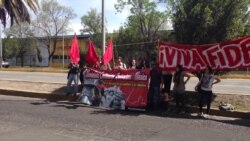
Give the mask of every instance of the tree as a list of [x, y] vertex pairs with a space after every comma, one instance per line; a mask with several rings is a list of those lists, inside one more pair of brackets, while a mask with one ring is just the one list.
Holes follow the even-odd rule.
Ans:
[[101, 26], [102, 20], [101, 13], [97, 13], [97, 10], [95, 9], [91, 9], [87, 14], [82, 16], [81, 19], [81, 23], [83, 27], [83, 29], [81, 31], [82, 34], [86, 33], [87, 31], [87, 33], [92, 35], [94, 34], [101, 33], [102, 31], [102, 24]]
[[[11, 27], [5, 30], [5, 33], [7, 37], [7, 42], [5, 42], [4, 47], [4, 51], [7, 52], [9, 51], [9, 57], [20, 57], [21, 59], [21, 65], [23, 68], [24, 64], [24, 58], [27, 53], [31, 53], [31, 52], [35, 51], [36, 47], [36, 40], [30, 36], [26, 36], [28, 35], [32, 35], [32, 31], [30, 30], [29, 25], [28, 23], [18, 23], [20, 24], [15, 24]], [[7, 53], [6, 55], [8, 55]]]
[[249, 22], [249, 9], [250, 0], [211, 0], [209, 1], [205, 0], [201, 1], [193, 0], [172, 0], [169, 4], [171, 5], [173, 17], [173, 25], [175, 33], [176, 40], [178, 43], [193, 44], [205, 44], [219, 42], [246, 35], [249, 30], [249, 26], [247, 26]]
[[[74, 18], [76, 16], [71, 8], [63, 6], [62, 6], [55, 0], [43, 0], [41, 3], [41, 9], [38, 13], [36, 18], [32, 24], [33, 28], [34, 34], [39, 37], [38, 39], [44, 43], [47, 47], [49, 54], [49, 59], [50, 61], [55, 52], [57, 47], [57, 41], [59, 37], [58, 36], [62, 34], [63, 31], [65, 33], [70, 30], [69, 28], [69, 24], [70, 20]], [[54, 45], [50, 46], [50, 44], [52, 41]], [[41, 40], [40, 36], [41, 37], [43, 38]]]
[[91, 10], [87, 12], [87, 14], [82, 16], [81, 19], [81, 23], [83, 28], [80, 30], [81, 34], [86, 34], [86, 33], [91, 35], [94, 42], [96, 46], [100, 48], [102, 45], [102, 34], [101, 36], [102, 30], [102, 18], [101, 13], [98, 13], [96, 9], [91, 9]]
[[132, 0], [128, 1], [122, 0], [118, 0], [118, 2], [115, 6], [118, 12], [122, 12], [122, 11], [125, 6], [130, 6], [131, 8], [130, 9], [131, 15], [128, 19], [128, 21], [126, 24], [127, 27], [133, 27], [138, 34], [139, 34], [138, 39], [146, 43], [144, 45], [145, 52], [148, 58], [146, 59], [150, 59], [153, 51], [156, 50], [156, 40], [160, 38], [159, 37], [158, 34], [161, 29], [162, 26], [168, 21], [169, 17], [169, 13], [166, 11], [163, 12], [157, 11], [157, 4], [155, 1], [145, 0]]
[[13, 25], [15, 21], [17, 23], [26, 22], [30, 22], [29, 8], [34, 12], [36, 12], [39, 6], [38, 5], [38, 1], [36, 0], [0, 0], [0, 20], [5, 27], [8, 19], [7, 15], [9, 15], [11, 24], [12, 25]]

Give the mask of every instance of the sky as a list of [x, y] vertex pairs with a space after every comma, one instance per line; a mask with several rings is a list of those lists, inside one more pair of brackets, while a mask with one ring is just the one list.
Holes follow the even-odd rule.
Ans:
[[[81, 17], [86, 14], [92, 8], [98, 9], [96, 10], [101, 13], [102, 4], [102, 0], [56, 0], [62, 5], [67, 6], [73, 8], [74, 11], [77, 15], [77, 17], [71, 21], [70, 27], [71, 27], [73, 31], [72, 30], [73, 34], [75, 31], [78, 35], [80, 32], [78, 31], [82, 28], [81, 21]], [[107, 24], [106, 22], [106, 27], [108, 30], [108, 32], [112, 32], [113, 30], [117, 30], [126, 20], [127, 18], [130, 14], [129, 8], [127, 7], [126, 6], [122, 13], [117, 13], [115, 8], [114, 7], [114, 6], [117, 1], [118, 0], [105, 0], [105, 9]]]
[[[77, 15], [77, 17], [71, 21], [70, 28], [72, 28], [72, 32], [68, 34], [71, 34], [75, 32], [80, 35], [80, 31], [78, 31], [82, 28], [81, 21], [81, 17], [86, 14], [92, 8], [98, 9], [96, 10], [101, 13], [102, 7], [102, 0], [56, 0], [62, 5], [67, 6], [73, 8], [74, 11]], [[106, 27], [108, 31], [109, 32], [113, 32], [113, 30], [118, 30], [120, 26], [124, 24], [125, 23], [127, 18], [130, 14], [130, 12], [129, 7], [125, 7], [122, 12], [123, 13], [117, 13], [115, 8], [114, 7], [114, 6], [117, 2], [117, 0], [105, 0], [105, 11], [107, 23], [106, 22]], [[165, 10], [165, 6], [161, 4], [159, 4], [157, 8], [157, 9], [161, 11]]]

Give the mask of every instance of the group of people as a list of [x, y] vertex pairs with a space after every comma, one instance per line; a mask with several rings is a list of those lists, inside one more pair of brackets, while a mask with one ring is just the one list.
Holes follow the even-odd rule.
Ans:
[[[161, 100], [161, 95], [159, 94], [163, 93], [166, 98], [168, 98], [170, 93], [171, 83], [172, 80], [173, 84], [173, 94], [176, 105], [177, 111], [178, 113], [182, 112], [186, 112], [186, 103], [187, 99], [185, 89], [187, 84], [191, 77], [191, 75], [183, 70], [183, 66], [181, 65], [176, 66], [176, 70], [172, 76], [171, 72], [162, 71], [155, 65], [157, 64], [152, 64], [153, 67], [150, 73], [151, 78], [149, 90], [149, 105], [148, 105], [151, 110], [160, 110], [163, 106]], [[199, 100], [199, 115], [203, 115], [203, 111], [202, 107], [206, 101], [207, 107], [206, 114], [209, 114], [212, 98], [213, 93], [212, 91], [213, 85], [218, 83], [222, 80], [215, 76], [211, 67], [207, 66], [204, 71], [203, 71], [198, 83], [195, 87], [195, 90], [199, 92], [200, 93]]]
[[[74, 82], [73, 95], [75, 95], [76, 97], [78, 90], [78, 81], [80, 80], [82, 87], [84, 83], [84, 73], [87, 67], [87, 66], [82, 64], [82, 65], [70, 63], [68, 67], [69, 71], [68, 70], [67, 83], [67, 95], [69, 95], [72, 93], [71, 90], [71, 86], [72, 82]], [[122, 57], [118, 57], [112, 66], [112, 67], [108, 64], [109, 65], [104, 65], [102, 59], [101, 59], [93, 66], [90, 67], [96, 68], [102, 70], [111, 70], [112, 68], [114, 69], [125, 70], [145, 69], [146, 67], [146, 62], [144, 58], [141, 58], [138, 66], [136, 59], [131, 59], [131, 61], [129, 65], [128, 66], [122, 61]]]
[[[171, 91], [171, 85], [173, 82], [173, 95], [177, 108], [177, 112], [181, 112], [186, 111], [186, 103], [187, 99], [185, 89], [186, 91], [186, 85], [192, 76], [189, 73], [185, 72], [182, 65], [178, 65], [175, 72], [161, 71], [158, 67], [156, 63], [151, 63], [150, 80], [148, 99], [148, 108], [154, 110], [159, 110], [163, 107], [162, 103], [161, 94], [163, 94], [167, 102]], [[194, 89], [200, 93], [199, 100], [199, 114], [202, 115], [204, 102], [206, 102], [207, 106], [206, 114], [209, 114], [212, 98], [213, 93], [212, 92], [213, 85], [219, 83], [220, 79], [214, 75], [213, 71], [211, 67], [207, 66], [205, 70], [203, 71], [198, 83]], [[67, 95], [71, 94], [70, 88], [73, 81], [74, 83], [74, 89], [73, 94], [76, 95], [78, 91], [78, 84], [79, 78], [83, 86], [84, 82], [84, 77], [83, 75], [86, 68], [83, 64], [80, 68], [78, 64], [72, 64], [72, 62], [69, 66], [68, 78], [67, 87]], [[135, 59], [131, 59], [131, 62], [128, 68], [125, 63], [122, 62], [122, 58], [119, 56], [113, 66], [113, 69], [127, 70], [128, 69], [143, 69], [147, 68], [146, 61], [142, 59], [138, 66]], [[104, 65], [100, 60], [100, 63], [97, 67], [102, 70], [108, 70], [112, 68], [108, 65]]]

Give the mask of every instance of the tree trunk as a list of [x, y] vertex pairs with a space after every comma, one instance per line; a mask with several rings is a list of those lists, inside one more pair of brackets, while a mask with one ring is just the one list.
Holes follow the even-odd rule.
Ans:
[[21, 67], [24, 67], [24, 54], [22, 54], [20, 55], [21, 63]]
[[[48, 51], [50, 52], [49, 58], [49, 61], [51, 61], [52, 61], [54, 53], [55, 53], [57, 45], [57, 37], [55, 37], [55, 39], [53, 41], [53, 47], [52, 51]], [[50, 62], [51, 63], [53, 62]], [[51, 65], [52, 64], [50, 64], [50, 65]]]

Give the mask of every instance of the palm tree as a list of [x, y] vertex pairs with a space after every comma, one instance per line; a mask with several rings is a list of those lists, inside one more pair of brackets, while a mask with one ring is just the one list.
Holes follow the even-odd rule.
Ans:
[[[7, 23], [8, 18], [10, 18], [10, 22], [12, 26], [13, 25], [15, 21], [17, 23], [26, 22], [30, 23], [30, 19], [29, 8], [35, 13], [37, 12], [39, 6], [38, 5], [38, 0], [0, 0], [0, 20], [3, 25], [6, 26], [6, 21]], [[8, 14], [9, 16], [9, 17], [7, 16]]]

